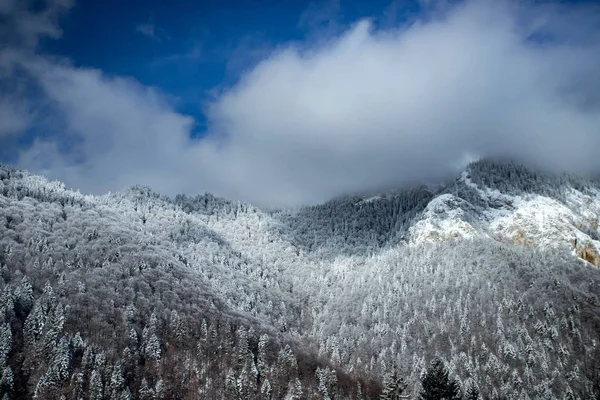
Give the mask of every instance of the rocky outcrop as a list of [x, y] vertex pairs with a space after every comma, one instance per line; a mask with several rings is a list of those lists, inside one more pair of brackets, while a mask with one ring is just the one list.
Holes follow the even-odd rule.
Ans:
[[467, 201], [459, 196], [447, 193], [438, 196], [429, 203], [418, 222], [410, 228], [409, 243], [416, 245], [425, 242], [431, 242], [482, 237], [489, 237], [527, 247], [544, 249], [563, 246], [571, 248], [578, 257], [597, 267], [600, 265], [600, 233], [598, 229], [598, 217], [600, 213], [600, 192], [590, 189], [584, 193], [567, 186], [564, 189], [564, 196], [560, 199], [534, 194], [511, 195], [477, 185], [470, 181], [467, 174], [463, 174], [458, 182], [480, 198], [473, 202]]
[[600, 265], [600, 255], [596, 249], [589, 243], [587, 243], [583, 246], [578, 247], [575, 251], [578, 257], [584, 260], [597, 267]]

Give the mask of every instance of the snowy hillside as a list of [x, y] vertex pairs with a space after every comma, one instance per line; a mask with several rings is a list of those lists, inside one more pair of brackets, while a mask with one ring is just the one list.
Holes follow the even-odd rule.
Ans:
[[145, 187], [134, 187], [122, 193], [93, 197], [66, 190], [63, 185], [5, 166], [0, 166], [0, 249], [2, 308], [0, 315], [0, 393], [12, 398], [112, 398], [377, 399], [395, 369], [409, 383], [405, 393], [418, 395], [421, 375], [434, 357], [442, 360], [461, 388], [476, 386], [484, 398], [591, 398], [600, 392], [600, 272], [598, 268], [600, 193], [598, 185], [577, 178], [541, 174], [512, 163], [484, 161], [473, 164], [453, 182], [435, 189], [421, 187], [366, 197], [350, 196], [295, 210], [264, 211], [249, 204], [217, 198], [211, 195], [164, 197]]
[[[462, 173], [451, 190], [455, 192], [466, 190], [468, 195], [463, 198], [456, 194], [444, 193], [434, 198], [427, 206], [420, 219], [410, 230], [410, 244], [416, 244], [451, 239], [467, 239], [491, 237], [497, 240], [533, 248], [544, 249], [562, 247], [570, 248], [577, 256], [598, 267], [600, 260], [600, 246], [598, 226], [600, 215], [600, 190], [590, 183], [587, 187], [573, 186], [567, 183], [561, 183], [559, 195], [553, 199], [551, 189], [542, 194], [533, 192], [503, 193], [496, 189], [473, 183], [468, 170]], [[549, 183], [539, 183], [538, 191]], [[469, 169], [479, 168], [479, 164], [470, 165]]]

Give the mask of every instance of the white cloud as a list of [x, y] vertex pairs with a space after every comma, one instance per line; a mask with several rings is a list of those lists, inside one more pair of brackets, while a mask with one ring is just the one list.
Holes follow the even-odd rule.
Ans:
[[[44, 37], [57, 38], [61, 36], [62, 32], [58, 24], [58, 20], [72, 5], [72, 0], [47, 0], [40, 2], [29, 0], [0, 0], [0, 139], [21, 134], [32, 125], [35, 115], [35, 109], [30, 105], [31, 101], [25, 93], [32, 90], [28, 85], [28, 80], [21, 75], [19, 69], [21, 62], [34, 52], [40, 39]], [[38, 100], [37, 104], [44, 102]]]
[[140, 24], [136, 26], [136, 31], [144, 35], [152, 38], [156, 38], [155, 33], [155, 26], [153, 23], [149, 22], [148, 23]]
[[35, 47], [40, 38], [46, 36], [53, 38], [59, 38], [62, 32], [58, 25], [57, 21], [61, 15], [71, 8], [72, 4], [72, 0], [46, 0], [37, 2], [33, 0], [0, 0], [0, 16], [2, 20], [0, 27], [0, 43], [5, 47], [11, 46], [28, 47]]
[[600, 60], [597, 33], [597, 8], [570, 9], [568, 27], [561, 18], [562, 6], [551, 7], [499, 2], [479, 1], [457, 5], [423, 21], [393, 29], [375, 30], [369, 21], [360, 21], [342, 35], [320, 42], [319, 47], [282, 46], [241, 77], [238, 84], [217, 96], [207, 109], [209, 127], [203, 139], [190, 139], [193, 119], [177, 114], [158, 91], [125, 79], [105, 77], [101, 72], [38, 61], [28, 66], [67, 128], [69, 149], [52, 140], [40, 141], [22, 153], [21, 164], [34, 169], [42, 169], [76, 187], [97, 192], [143, 182], [165, 193], [211, 191], [219, 195], [272, 204], [297, 204], [321, 201], [341, 193], [393, 186], [413, 181], [436, 179], [470, 156], [509, 155], [548, 167], [581, 171], [600, 168], [596, 150], [600, 145], [600, 103], [597, 95], [600, 84], [595, 68]]
[[[154, 89], [145, 87], [129, 79], [105, 77], [100, 71], [88, 69], [76, 69], [68, 65], [55, 64], [37, 60], [26, 65], [28, 69], [38, 80], [56, 115], [60, 117], [62, 123], [60, 136], [39, 140], [22, 155], [22, 163], [47, 172], [83, 189], [96, 192], [125, 187], [135, 182], [152, 184], [164, 173], [177, 173], [179, 158], [188, 143], [192, 119], [173, 112]], [[169, 192], [184, 190], [178, 175], [160, 182], [160, 188]], [[52, 146], [53, 140], [59, 140], [69, 146]], [[176, 185], [170, 188], [169, 181]]]
[[135, 30], [140, 33], [156, 41], [160, 42], [164, 39], [169, 39], [169, 35], [162, 29], [157, 27], [152, 18], [151, 18], [145, 23], [136, 25]]
[[0, 137], [18, 134], [22, 132], [28, 127], [30, 122], [29, 118], [29, 114], [24, 104], [15, 103], [14, 99], [0, 97], [0, 122]]

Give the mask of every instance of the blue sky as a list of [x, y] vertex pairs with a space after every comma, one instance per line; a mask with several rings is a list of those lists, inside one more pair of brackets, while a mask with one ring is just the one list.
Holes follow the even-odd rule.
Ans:
[[151, 1], [0, 0], [0, 160], [66, 183], [68, 187], [95, 194], [120, 190], [141, 183], [165, 194], [211, 192], [219, 196], [278, 206], [318, 203], [341, 194], [382, 190], [420, 182], [436, 182], [458, 173], [472, 159], [498, 156], [509, 157], [548, 169], [586, 174], [600, 171], [596, 148], [600, 147], [600, 4], [590, 1], [455, 0], [282, 2], [270, 1], [233, 2]]
[[200, 128], [204, 127], [202, 105], [215, 89], [234, 84], [244, 72], [282, 44], [316, 41], [320, 34], [335, 35], [362, 18], [372, 18], [375, 24], [395, 24], [420, 12], [419, 1], [392, 2], [388, 0], [360, 1], [277, 1], [273, 0], [201, 2], [180, 0], [168, 1], [108, 1], [84, 1], [76, 3], [61, 20], [62, 36], [59, 40], [49, 39], [43, 41], [40, 48], [43, 52], [69, 58], [75, 66], [99, 68], [107, 74], [135, 77], [141, 84], [154, 86], [173, 96], [177, 110], [194, 115]]

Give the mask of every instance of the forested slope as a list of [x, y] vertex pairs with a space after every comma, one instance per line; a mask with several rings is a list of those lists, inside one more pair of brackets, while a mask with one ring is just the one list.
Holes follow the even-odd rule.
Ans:
[[[0, 167], [0, 251], [2, 300], [0, 350], [0, 394], [12, 398], [237, 398], [241, 399], [320, 398], [378, 398], [382, 380], [396, 369], [409, 385], [405, 392], [416, 396], [421, 389], [420, 378], [432, 359], [441, 358], [461, 388], [478, 387], [483, 398], [593, 398], [600, 393], [600, 298], [600, 272], [579, 250], [596, 251], [599, 198], [596, 184], [579, 178], [541, 174], [513, 163], [484, 161], [470, 165], [458, 179], [436, 189], [422, 187], [370, 196], [347, 196], [321, 205], [291, 210], [264, 211], [252, 205], [206, 195], [163, 197], [144, 187], [134, 187], [122, 193], [92, 197], [63, 189], [63, 185], [5, 166]], [[535, 219], [541, 203], [558, 215], [545, 211], [543, 220]]]

